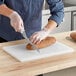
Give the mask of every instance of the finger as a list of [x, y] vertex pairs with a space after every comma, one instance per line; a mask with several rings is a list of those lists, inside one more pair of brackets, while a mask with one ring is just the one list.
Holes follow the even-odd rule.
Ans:
[[36, 32], [30, 36], [30, 39], [32, 39], [34, 35], [38, 34]]
[[37, 44], [38, 44], [42, 41], [42, 37], [39, 37], [36, 43]]
[[22, 27], [22, 26], [21, 22], [20, 22], [16, 24], [16, 28], [17, 32], [20, 32]]
[[12, 23], [14, 24], [11, 24], [15, 31], [17, 32], [17, 30], [16, 23]]
[[25, 30], [23, 21], [22, 20], [21, 27], [20, 31], [24, 31]]
[[34, 36], [36, 34], [38, 34], [38, 32], [36, 32], [31, 35]]
[[36, 44], [38, 41], [39, 43], [40, 37], [39, 36], [36, 36], [33, 43]]
[[36, 36], [33, 41], [34, 45], [35, 44], [37, 40], [36, 41]]
[[36, 39], [35, 38], [38, 34], [34, 33], [30, 38], [30, 40]]
[[33, 35], [35, 36], [31, 38], [31, 41], [34, 43], [36, 39], [36, 37], [39, 35], [35, 34], [37, 35]]
[[39, 38], [35, 43], [35, 44], [39, 44], [41, 42]]
[[21, 26], [24, 27], [24, 24], [22, 19]]
[[23, 27], [19, 26], [18, 28], [18, 32], [21, 32], [21, 28]]
[[17, 32], [19, 32], [19, 29], [17, 25], [15, 28], [16, 33]]

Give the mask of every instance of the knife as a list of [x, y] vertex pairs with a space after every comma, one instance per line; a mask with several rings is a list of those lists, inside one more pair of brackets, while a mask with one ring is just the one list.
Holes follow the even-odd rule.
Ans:
[[34, 49], [38, 50], [36, 51], [40, 53], [39, 49], [36, 47], [36, 45], [31, 42], [27, 36], [25, 31], [24, 28], [22, 28], [20, 33], [21, 33], [24, 38], [25, 38], [27, 42], [31, 44], [33, 49]]

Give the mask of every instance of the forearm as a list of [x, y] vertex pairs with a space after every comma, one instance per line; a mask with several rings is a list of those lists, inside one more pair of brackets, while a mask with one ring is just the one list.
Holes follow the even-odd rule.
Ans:
[[49, 31], [51, 32], [55, 27], [56, 29], [57, 23], [53, 20], [49, 20], [47, 24], [44, 28], [45, 28]]
[[0, 14], [5, 16], [8, 17], [9, 17], [9, 16], [13, 11], [13, 10], [9, 8], [4, 4], [3, 4], [1, 5], [0, 6]]
[[49, 18], [49, 20], [54, 20], [57, 24], [57, 26], [60, 25], [63, 20], [64, 14], [64, 5], [62, 1], [63, 0], [46, 0], [49, 6], [50, 11], [51, 15]]

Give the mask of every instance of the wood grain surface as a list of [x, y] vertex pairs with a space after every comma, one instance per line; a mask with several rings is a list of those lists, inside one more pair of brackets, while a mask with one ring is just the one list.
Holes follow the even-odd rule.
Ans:
[[70, 39], [66, 39], [67, 35], [68, 37], [72, 31], [69, 32], [65, 32], [63, 33], [53, 34], [52, 36], [56, 37], [57, 41], [61, 42], [73, 48], [75, 51], [74, 53], [71, 53], [63, 55], [51, 57], [46, 58], [33, 61], [28, 62], [24, 62], [22, 63], [18, 61], [9, 55], [7, 53], [3, 51], [2, 47], [10, 45], [14, 45], [24, 43], [26, 42], [24, 40], [16, 41], [8, 42], [4, 43], [0, 43], [0, 76], [33, 76], [38, 75], [44, 73], [42, 74], [55, 71], [64, 69], [72, 67], [75, 67], [76, 65], [76, 42], [75, 42]]

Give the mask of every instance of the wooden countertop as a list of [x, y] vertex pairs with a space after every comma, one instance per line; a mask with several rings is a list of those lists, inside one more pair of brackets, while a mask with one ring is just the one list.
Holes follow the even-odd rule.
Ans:
[[44, 73], [42, 74], [55, 71], [64, 69], [72, 67], [75, 67], [76, 65], [76, 42], [71, 41], [66, 39], [65, 37], [68, 36], [70, 36], [68, 35], [72, 32], [65, 32], [63, 33], [55, 34], [52, 36], [56, 37], [56, 38], [58, 41], [63, 43], [73, 48], [75, 51], [74, 53], [70, 53], [65, 55], [50, 57], [43, 59], [32, 61], [28, 62], [24, 62], [22, 63], [16, 60], [12, 57], [3, 51], [2, 47], [5, 46], [19, 44], [24, 43], [24, 40], [9, 42], [5, 43], [1, 43], [0, 46], [0, 76], [31, 76], [38, 75]]

